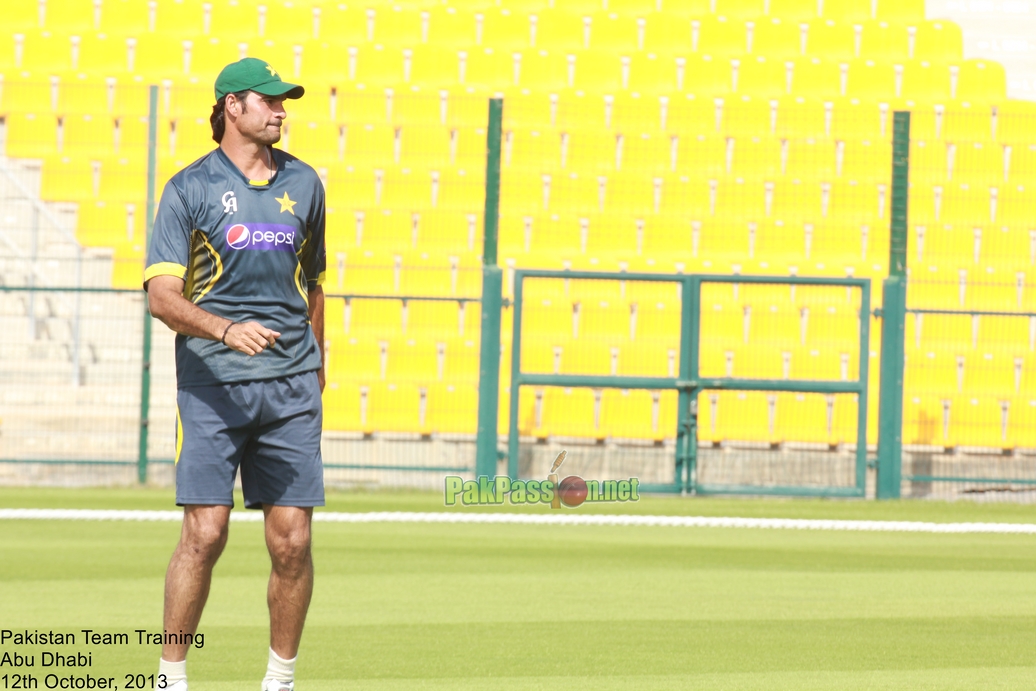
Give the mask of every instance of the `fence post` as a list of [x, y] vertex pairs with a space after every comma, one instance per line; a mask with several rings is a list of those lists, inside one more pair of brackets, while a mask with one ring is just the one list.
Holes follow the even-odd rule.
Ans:
[[494, 477], [497, 471], [498, 423], [502, 297], [502, 272], [497, 263], [503, 99], [495, 98], [489, 100], [489, 115], [487, 131], [486, 194], [484, 221], [483, 274], [481, 309], [481, 330], [478, 417], [475, 475]]
[[[148, 460], [148, 447], [151, 364], [152, 319], [145, 293], [143, 319], [139, 441], [138, 454], [138, 483], [143, 484], [147, 482]], [[155, 190], [157, 166], [157, 155], [158, 86], [152, 84], [149, 88], [148, 157], [146, 204], [146, 223], [145, 256], [149, 247], [154, 223], [155, 209]]]
[[906, 278], [908, 218], [910, 115], [909, 111], [894, 112], [889, 275], [883, 286], [882, 329], [882, 350], [880, 378], [877, 473], [876, 497], [880, 499], [899, 498], [901, 481], [903, 412], [904, 350], [906, 302]]

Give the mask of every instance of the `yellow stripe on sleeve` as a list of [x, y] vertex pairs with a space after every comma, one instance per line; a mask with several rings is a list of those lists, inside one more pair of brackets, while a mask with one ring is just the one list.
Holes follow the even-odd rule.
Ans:
[[319, 273], [316, 279], [316, 285], [319, 286], [325, 283], [326, 277], [326, 271]]
[[144, 274], [144, 282], [147, 282], [156, 276], [164, 275], [168, 275], [183, 279], [186, 277], [187, 269], [185, 266], [172, 262], [159, 262], [146, 267]]

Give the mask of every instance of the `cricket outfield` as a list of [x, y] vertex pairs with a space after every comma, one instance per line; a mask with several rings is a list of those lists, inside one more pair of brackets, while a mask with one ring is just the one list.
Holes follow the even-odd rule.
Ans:
[[[898, 533], [644, 526], [317, 522], [313, 528], [317, 583], [297, 670], [298, 691], [448, 689], [1024, 689], [1036, 678], [1036, 535]], [[158, 647], [134, 632], [159, 633], [164, 569], [180, 529], [176, 522], [3, 520], [0, 542], [0, 630], [76, 633], [75, 645], [1, 645], [0, 651], [34, 656], [35, 667], [0, 666], [0, 689], [21, 674], [44, 680], [74, 675], [112, 678], [121, 690], [156, 672]], [[191, 691], [255, 691], [265, 667], [267, 638], [265, 596], [268, 565], [260, 523], [233, 523], [227, 550], [219, 563], [200, 631], [205, 639], [188, 655]], [[635, 504], [594, 505], [564, 512], [961, 522], [1036, 523], [1033, 508], [1009, 504], [644, 498]], [[173, 509], [169, 491], [2, 489], [0, 508]], [[545, 507], [444, 508], [441, 493], [355, 493], [330, 494], [328, 512], [419, 511], [552, 513]], [[92, 657], [89, 667], [41, 667], [44, 653]], [[80, 633], [85, 629], [109, 637], [93, 645]]]

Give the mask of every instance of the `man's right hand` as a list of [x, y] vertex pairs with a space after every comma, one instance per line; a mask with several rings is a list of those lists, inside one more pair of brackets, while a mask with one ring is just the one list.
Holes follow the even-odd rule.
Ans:
[[250, 356], [260, 353], [268, 347], [275, 347], [276, 339], [280, 337], [280, 333], [267, 328], [257, 322], [252, 321], [241, 323], [233, 323], [226, 332], [224, 342], [230, 348]]

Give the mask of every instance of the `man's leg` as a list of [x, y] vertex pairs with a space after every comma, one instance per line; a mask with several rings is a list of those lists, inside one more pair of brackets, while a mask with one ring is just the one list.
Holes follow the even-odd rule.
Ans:
[[289, 659], [296, 657], [313, 589], [313, 565], [311, 553], [311, 530], [312, 508], [264, 505], [266, 543], [271, 557], [272, 567], [268, 590], [268, 601], [271, 622], [270, 647], [280, 658]]
[[[166, 575], [164, 613], [164, 629], [169, 632], [195, 633], [197, 629], [209, 592], [212, 570], [226, 544], [231, 506], [206, 506], [190, 505], [185, 507], [181, 537], [171, 559]], [[185, 660], [189, 644], [164, 643], [162, 649], [162, 659], [168, 662], [177, 662]]]

